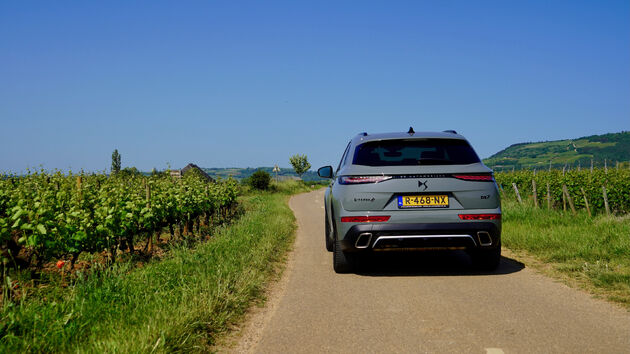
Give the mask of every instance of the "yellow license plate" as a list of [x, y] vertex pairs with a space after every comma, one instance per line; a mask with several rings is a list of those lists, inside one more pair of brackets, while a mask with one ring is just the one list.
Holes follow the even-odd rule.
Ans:
[[426, 207], [441, 208], [445, 208], [449, 206], [449, 199], [447, 195], [410, 195], [406, 196], [398, 196], [398, 204], [399, 208], [417, 208]]

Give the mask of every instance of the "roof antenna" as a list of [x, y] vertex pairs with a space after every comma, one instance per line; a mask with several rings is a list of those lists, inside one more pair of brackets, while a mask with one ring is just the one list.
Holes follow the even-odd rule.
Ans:
[[415, 134], [415, 130], [414, 132], [413, 127], [410, 127], [408, 132], [406, 132], [410, 135], [411, 135]]

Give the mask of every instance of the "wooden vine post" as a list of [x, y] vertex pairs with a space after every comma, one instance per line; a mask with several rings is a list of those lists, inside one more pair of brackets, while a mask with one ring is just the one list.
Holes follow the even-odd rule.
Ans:
[[562, 193], [563, 205], [563, 211], [566, 211], [567, 210], [567, 206], [566, 203], [567, 205], [566, 195], [563, 189]]
[[546, 197], [547, 201], [547, 209], [551, 209], [551, 198], [550, 189], [550, 185], [548, 182], [546, 185], [547, 189], [547, 193]]
[[575, 215], [576, 214], [576, 210], [572, 199], [568, 191], [568, 189], [566, 185], [564, 183], [562, 187], [563, 188], [563, 192], [566, 196], [566, 198], [568, 202], [573, 214]]
[[[205, 213], [205, 226], [208, 227], [210, 226], [210, 222], [211, 214], [212, 210], [206, 210]], [[209, 197], [209, 189], [207, 185], [205, 188], [206, 197], [210, 198]]]
[[77, 192], [79, 200], [80, 201], [82, 197], [82, 176], [77, 176], [76, 182]]
[[589, 216], [592, 216], [588, 201], [585, 191], [583, 187], [580, 188], [583, 195], [585, 206], [587, 210]]
[[[151, 205], [151, 190], [150, 186], [147, 182], [145, 178], [144, 180], [146, 196], [146, 206], [150, 211]], [[151, 231], [149, 231], [148, 234], [147, 243], [147, 247], [148, 253], [152, 253], [153, 247], [153, 236]]]
[[533, 178], [532, 180], [532, 187], [533, 195], [534, 205], [537, 209], [539, 205], [538, 206], [537, 191], [536, 181]]
[[521, 203], [522, 205], [522, 200], [516, 184], [516, 183], [513, 182], [512, 185], [516, 195], [517, 199], [520, 205]]
[[610, 210], [607, 196], [607, 192], [605, 186], [602, 186], [603, 196], [606, 213], [608, 215], [610, 215]]

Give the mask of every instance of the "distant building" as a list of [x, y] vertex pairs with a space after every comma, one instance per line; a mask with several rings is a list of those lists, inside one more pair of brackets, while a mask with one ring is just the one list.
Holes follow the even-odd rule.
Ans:
[[189, 164], [180, 170], [171, 170], [170, 173], [171, 177], [178, 178], [180, 178], [188, 172], [192, 170], [195, 170], [199, 172], [201, 176], [205, 178], [210, 182], [214, 182], [214, 179], [210, 176], [202, 169], [198, 166], [192, 163], [189, 163]]

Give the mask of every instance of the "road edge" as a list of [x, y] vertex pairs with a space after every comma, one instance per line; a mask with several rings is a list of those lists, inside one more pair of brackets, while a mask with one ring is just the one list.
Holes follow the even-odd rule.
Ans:
[[[241, 321], [233, 327], [230, 331], [213, 349], [218, 353], [253, 353], [261, 339], [265, 328], [270, 321], [286, 291], [287, 285], [294, 268], [295, 260], [295, 245], [300, 229], [299, 222], [296, 217], [296, 227], [292, 243], [283, 260], [277, 264], [276, 275], [271, 278], [265, 286], [263, 299], [255, 302], [249, 307]], [[291, 195], [287, 203], [295, 217], [295, 210], [293, 206], [295, 198], [304, 193]]]

